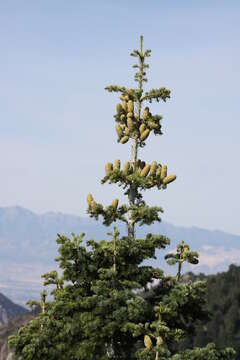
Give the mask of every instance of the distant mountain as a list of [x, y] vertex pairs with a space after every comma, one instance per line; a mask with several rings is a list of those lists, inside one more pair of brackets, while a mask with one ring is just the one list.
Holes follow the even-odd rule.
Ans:
[[7, 297], [0, 293], [0, 326], [1, 326], [8, 323], [11, 320], [19, 316], [21, 316], [28, 312], [27, 311], [27, 310], [21, 306], [14, 303], [9, 299]]
[[31, 312], [25, 312], [25, 313], [14, 318], [9, 320], [7, 323], [0, 326], [0, 360], [18, 360], [13, 355], [13, 351], [8, 349], [8, 337], [11, 335], [16, 334], [16, 333], [20, 327], [21, 327], [27, 323], [34, 318], [35, 314]]
[[[77, 233], [86, 232], [86, 239], [93, 238], [97, 240], [107, 238], [106, 234], [110, 228], [103, 227], [100, 222], [97, 222], [91, 219], [66, 214], [49, 212], [41, 215], [20, 207], [8, 207], [0, 209], [0, 291], [7, 295], [16, 302], [24, 304], [28, 298], [38, 298], [41, 287], [41, 274], [50, 270], [57, 266], [53, 259], [57, 256], [56, 235], [58, 233], [70, 236], [72, 232]], [[231, 263], [240, 264], [240, 236], [230, 234], [219, 231], [210, 231], [194, 227], [190, 228], [186, 228], [172, 225], [163, 221], [162, 223], [157, 223], [150, 227], [137, 228], [137, 236], [142, 236], [148, 232], [159, 233], [168, 236], [171, 240], [171, 245], [168, 250], [169, 251], [175, 247], [178, 241], [185, 240], [193, 249], [198, 251], [200, 256], [200, 264], [193, 269], [198, 272], [213, 273], [226, 270]], [[153, 261], [159, 263], [163, 267], [163, 252], [157, 252], [158, 259]], [[122, 234], [126, 234], [126, 227], [119, 223], [119, 228]], [[166, 271], [169, 271], [169, 267], [165, 267]], [[190, 267], [185, 270], [193, 270]]]
[[8, 345], [7, 341], [9, 335], [15, 333], [18, 328], [34, 317], [34, 313], [28, 311], [23, 307], [14, 303], [4, 295], [0, 293], [0, 360], [7, 360], [14, 359], [12, 354], [8, 349]]

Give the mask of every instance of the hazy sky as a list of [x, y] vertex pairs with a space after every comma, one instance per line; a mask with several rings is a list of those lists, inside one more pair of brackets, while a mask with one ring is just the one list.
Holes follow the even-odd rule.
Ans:
[[172, 90], [172, 98], [165, 104], [153, 105], [153, 111], [164, 115], [163, 127], [164, 137], [151, 137], [149, 144], [140, 154], [142, 159], [167, 163], [170, 173], [177, 173], [178, 179], [163, 192], [153, 191], [145, 196], [152, 205], [162, 205], [165, 211], [163, 219], [174, 224], [224, 230], [240, 234], [240, 204], [239, 193], [240, 171], [239, 163], [240, 143], [240, 111], [239, 107], [240, 61], [239, 41], [240, 37], [240, 2], [231, 0], [203, 1], [158, 0], [146, 1], [107, 1], [55, 0], [27, 1], [11, 0], [0, 2], [0, 115], [0, 171], [1, 177], [0, 206], [20, 205], [40, 213], [47, 211], [60, 211], [85, 216], [87, 192], [92, 192], [97, 201], [109, 204], [116, 195], [124, 200], [118, 187], [100, 184], [106, 162], [119, 158], [123, 161], [129, 158], [130, 145], [117, 145], [113, 118], [117, 96], [104, 91], [105, 86], [112, 83], [133, 86], [133, 59], [129, 55], [130, 51], [138, 46], [140, 33], [144, 35], [144, 45], [152, 50], [147, 88], [165, 86]]

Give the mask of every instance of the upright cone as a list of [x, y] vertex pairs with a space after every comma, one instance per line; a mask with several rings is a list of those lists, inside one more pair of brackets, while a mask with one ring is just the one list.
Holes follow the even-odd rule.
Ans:
[[114, 161], [113, 170], [120, 170], [120, 160], [116, 160]]
[[88, 193], [87, 198], [87, 202], [90, 207], [91, 205], [92, 200], [93, 202], [93, 198], [91, 194], [92, 193]]
[[156, 174], [157, 164], [156, 160], [155, 162], [154, 160], [151, 165], [150, 171], [150, 175], [153, 176]]
[[108, 163], [110, 162], [106, 163], [105, 168], [105, 174], [108, 175], [109, 175], [112, 170], [113, 170], [113, 166], [112, 163]]
[[167, 176], [162, 180], [164, 181], [162, 181], [164, 185], [166, 185], [172, 182], [176, 179], [176, 175], [175, 174], [173, 175]]
[[167, 175], [167, 166], [166, 165], [162, 165], [160, 179], [163, 180]]
[[151, 338], [147, 335], [145, 335], [144, 338], [144, 344], [148, 352], [149, 351], [150, 351], [152, 347], [152, 343]]
[[112, 203], [112, 207], [115, 209], [117, 209], [119, 200], [117, 198], [113, 200]]
[[119, 123], [116, 123], [115, 127], [118, 137], [118, 139], [122, 139], [121, 138], [123, 134], [122, 129]]
[[134, 110], [134, 105], [132, 100], [129, 100], [128, 103], [128, 112], [133, 112]]
[[142, 177], [146, 177], [148, 174], [150, 170], [150, 165], [146, 164], [144, 168], [142, 170], [140, 174]]
[[140, 140], [142, 141], [146, 140], [149, 135], [150, 131], [151, 130], [148, 129], [144, 130], [142, 134], [140, 136]]
[[130, 167], [130, 163], [128, 161], [124, 163], [122, 172], [123, 172], [124, 175], [127, 175]]

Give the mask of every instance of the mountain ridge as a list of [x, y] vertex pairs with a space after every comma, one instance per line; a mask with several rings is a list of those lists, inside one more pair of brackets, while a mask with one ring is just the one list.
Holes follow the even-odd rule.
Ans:
[[[107, 239], [107, 233], [111, 227], [107, 228], [90, 218], [50, 211], [42, 214], [38, 214], [20, 206], [0, 207], [0, 242], [1, 246], [0, 259], [0, 291], [19, 303], [24, 304], [30, 297], [37, 298], [41, 289], [41, 274], [58, 267], [54, 260], [57, 256], [56, 237], [58, 233], [68, 236], [84, 232], [86, 234], [85, 239], [93, 238], [96, 240]], [[173, 225], [165, 221], [149, 226], [137, 227], [136, 235], [141, 237], [150, 232], [164, 235], [170, 238], [172, 244], [167, 248], [168, 252], [174, 249], [177, 243], [183, 240], [188, 243], [192, 249], [199, 252], [200, 262], [198, 266], [186, 268], [185, 271], [205, 272], [207, 274], [225, 271], [231, 263], [240, 263], [240, 236], [217, 230], [209, 230], [200, 228], [196, 226], [189, 227]], [[158, 263], [166, 272], [175, 271], [166, 266], [163, 259], [164, 251], [157, 251], [157, 260], [150, 260], [150, 262]], [[121, 235], [126, 235], [125, 225], [117, 224]]]
[[[69, 217], [77, 219], [87, 223], [92, 220], [87, 215], [82, 216], [71, 213], [67, 213], [60, 211], [46, 211], [42, 213], [39, 213], [35, 211], [29, 209], [25, 207], [18, 205], [14, 205], [16, 206], [12, 206], [0, 207], [0, 215], [2, 215], [1, 212], [13, 211], [15, 210], [20, 212], [18, 213], [24, 213], [33, 215], [37, 217], [50, 217], [48, 216], [54, 217], [58, 216], [59, 217]], [[225, 230], [204, 228], [196, 225], [189, 226], [183, 225], [177, 225], [166, 221], [164, 221], [160, 222], [171, 226], [177, 228], [191, 230], [208, 231], [208, 232], [225, 234], [233, 236], [240, 237], [240, 234], [236, 234]]]

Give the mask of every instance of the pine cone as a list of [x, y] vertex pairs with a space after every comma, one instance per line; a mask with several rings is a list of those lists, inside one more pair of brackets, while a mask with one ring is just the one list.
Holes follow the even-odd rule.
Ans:
[[128, 112], [132, 112], [133, 114], [134, 108], [134, 104], [132, 100], [129, 100], [128, 103]]
[[105, 173], [107, 177], [113, 169], [113, 167], [112, 163], [106, 163], [105, 168]]
[[112, 201], [112, 205], [114, 209], [117, 209], [119, 200], [117, 198]]
[[148, 119], [147, 118], [149, 117], [149, 108], [147, 107], [143, 110], [142, 114], [142, 118], [144, 121]]
[[126, 136], [122, 137], [123, 138], [119, 141], [123, 144], [124, 144], [129, 140], [129, 136]]
[[152, 347], [152, 342], [149, 336], [147, 335], [145, 335], [144, 338], [144, 344], [148, 352], [149, 350], [150, 352], [150, 350]]
[[150, 131], [151, 130], [147, 129], [144, 131], [143, 132], [140, 136], [140, 140], [142, 141], [146, 140], [149, 135]]
[[156, 160], [155, 162], [154, 160], [151, 165], [150, 171], [150, 175], [153, 176], [156, 174], [157, 164]]
[[131, 118], [128, 117], [127, 120], [127, 125], [130, 131], [131, 132], [132, 132], [134, 128], [134, 124]]
[[90, 207], [91, 205], [92, 200], [93, 202], [93, 198], [91, 194], [92, 193], [88, 193], [87, 198], [87, 202]]
[[113, 170], [120, 170], [120, 160], [116, 160], [114, 161]]
[[166, 185], [172, 182], [176, 179], [176, 175], [175, 174], [173, 175], [167, 176], [162, 180], [164, 181], [162, 181], [164, 185]]
[[146, 129], [146, 125], [143, 123], [142, 123], [139, 128], [139, 131], [141, 135]]
[[150, 170], [150, 165], [146, 164], [148, 165], [145, 165], [145, 166], [142, 170], [140, 174], [142, 177], [146, 177], [148, 174]]
[[124, 175], [127, 175], [129, 171], [130, 165], [130, 164], [128, 161], [124, 163], [122, 172], [123, 172]]
[[122, 110], [122, 106], [119, 102], [116, 106], [116, 110], [117, 114], [120, 114]]
[[160, 178], [163, 182], [163, 180], [167, 175], [167, 166], [166, 165], [162, 165]]
[[122, 134], [123, 136], [122, 129], [119, 123], [116, 123], [115, 127], [118, 137], [119, 140], [120, 138], [121, 140]]
[[127, 111], [127, 106], [128, 108], [126, 100], [123, 100], [122, 103], [122, 107], [124, 111]]

